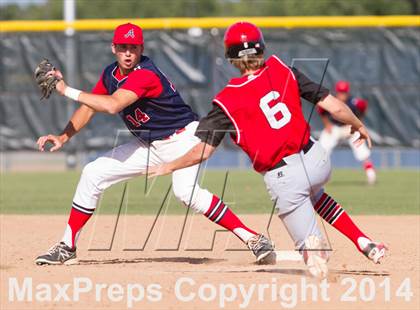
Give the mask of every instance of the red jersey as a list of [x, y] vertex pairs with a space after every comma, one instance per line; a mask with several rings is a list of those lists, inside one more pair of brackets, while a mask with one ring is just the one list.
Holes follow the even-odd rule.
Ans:
[[[115, 79], [122, 83], [126, 78], [127, 80], [120, 88], [132, 91], [140, 98], [145, 97], [152, 98], [156, 98], [162, 93], [163, 87], [161, 82], [158, 76], [153, 72], [144, 68], [143, 70], [137, 70], [130, 73], [130, 77], [128, 80], [128, 75], [122, 75], [119, 70], [115, 70], [114, 73]], [[104, 85], [103, 76], [103, 72], [100, 78], [97, 83], [92, 90], [92, 93], [102, 95], [109, 95], [108, 90]]]
[[254, 169], [259, 172], [267, 171], [274, 167], [283, 157], [299, 152], [309, 139], [310, 128], [305, 119], [302, 111], [298, 83], [291, 69], [287, 66], [277, 57], [273, 55], [266, 60], [265, 66], [260, 69], [252, 75], [232, 79], [226, 87], [215, 97], [214, 101], [226, 114], [234, 125], [236, 132], [233, 136], [235, 143], [247, 153], [253, 163]]

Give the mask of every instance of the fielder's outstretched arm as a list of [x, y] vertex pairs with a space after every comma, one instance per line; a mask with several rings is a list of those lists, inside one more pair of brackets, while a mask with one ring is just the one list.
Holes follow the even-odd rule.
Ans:
[[156, 166], [152, 166], [148, 168], [148, 178], [164, 175], [171, 174], [173, 171], [192, 166], [197, 164], [206, 160], [213, 154], [217, 147], [211, 145], [204, 142], [201, 142], [192, 148], [191, 150], [181, 157], [171, 162]]

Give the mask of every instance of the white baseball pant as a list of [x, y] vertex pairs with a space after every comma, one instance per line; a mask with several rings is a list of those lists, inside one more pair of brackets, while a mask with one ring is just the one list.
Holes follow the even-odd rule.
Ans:
[[367, 160], [370, 156], [371, 152], [366, 143], [366, 142], [358, 147], [355, 146], [353, 142], [359, 137], [359, 133], [351, 134], [351, 127], [346, 125], [342, 126], [333, 125], [330, 133], [325, 128], [321, 133], [319, 141], [326, 151], [330, 154], [335, 147], [340, 141], [346, 139], [353, 152], [354, 157], [359, 161], [363, 161]]
[[[85, 166], [81, 175], [73, 200], [73, 208], [83, 208], [83, 212], [87, 211], [93, 213], [104, 190], [112, 185], [124, 180], [145, 174], [148, 165], [157, 165], [165, 162], [169, 162], [185, 154], [193, 147], [202, 141], [194, 135], [199, 122], [194, 121], [186, 126], [186, 130], [178, 134], [174, 134], [168, 139], [155, 141], [148, 145], [134, 138], [127, 143], [116, 147]], [[205, 189], [201, 189], [196, 183], [196, 178], [198, 171], [199, 165], [189, 167], [175, 171], [172, 175], [172, 185], [175, 196], [185, 204], [199, 213], [205, 213], [210, 206], [213, 195]]]
[[287, 230], [295, 244], [296, 248], [302, 249], [305, 241], [311, 234], [322, 238], [322, 234], [318, 226], [314, 209], [314, 205], [319, 199], [324, 191], [323, 186], [328, 182], [331, 172], [331, 165], [328, 153], [322, 147], [319, 142], [315, 142], [306, 155], [303, 151], [283, 158], [287, 165], [267, 172], [263, 177], [272, 200], [276, 202], [276, 209]]

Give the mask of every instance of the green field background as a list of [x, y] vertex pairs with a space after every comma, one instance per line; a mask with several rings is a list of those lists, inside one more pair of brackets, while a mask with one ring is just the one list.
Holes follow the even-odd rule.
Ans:
[[[363, 170], [354, 170], [336, 169], [333, 174], [331, 180], [325, 189], [351, 214], [385, 215], [412, 214], [420, 214], [420, 170], [386, 170], [378, 172], [378, 183], [373, 186], [368, 186], [365, 181], [365, 176]], [[65, 214], [69, 212], [72, 199], [80, 174], [80, 170], [70, 172], [14, 173], [2, 173], [0, 179], [0, 213], [5, 214]], [[186, 209], [181, 203], [174, 198], [170, 189], [171, 177], [161, 177], [153, 181], [148, 181], [148, 187], [146, 195], [145, 177], [139, 177], [127, 182], [123, 182], [115, 185], [105, 192], [97, 212], [108, 214], [117, 213], [121, 205], [121, 213], [144, 214], [155, 214], [162, 207], [163, 212], [178, 214], [184, 213]], [[202, 176], [200, 182], [203, 187], [220, 196], [224, 192], [224, 200], [236, 213], [270, 213], [273, 205], [268, 196], [263, 181], [262, 176], [252, 171], [238, 170], [225, 171], [219, 170], [208, 170]], [[126, 186], [125, 196], [122, 204], [122, 195]]]

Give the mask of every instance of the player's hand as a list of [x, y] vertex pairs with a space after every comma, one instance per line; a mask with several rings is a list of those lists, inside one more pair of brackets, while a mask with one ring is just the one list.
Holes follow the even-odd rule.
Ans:
[[60, 81], [58, 81], [55, 88], [58, 93], [63, 96], [64, 94], [64, 92], [67, 86], [63, 79], [63, 76], [60, 70], [56, 69], [53, 70], [48, 72], [47, 75], [48, 76], [54, 76], [60, 79]]
[[163, 164], [154, 166], [150, 166], [148, 167], [147, 176], [149, 179], [157, 176], [161, 176], [169, 174], [171, 174], [173, 171], [170, 166], [166, 163]]
[[372, 146], [371, 139], [367, 130], [364, 126], [362, 126], [358, 128], [356, 128], [352, 126], [351, 129], [351, 133], [354, 134], [352, 133], [358, 132], [359, 133], [359, 137], [352, 143], [354, 143], [356, 147], [358, 147], [364, 143], [366, 141], [370, 149]]
[[47, 143], [52, 143], [53, 145], [53, 147], [48, 151], [53, 152], [59, 150], [64, 144], [64, 143], [60, 138], [59, 136], [51, 135], [52, 134], [44, 136], [43, 136], [39, 138], [37, 142], [38, 148], [41, 151], [45, 151], [45, 147]]

